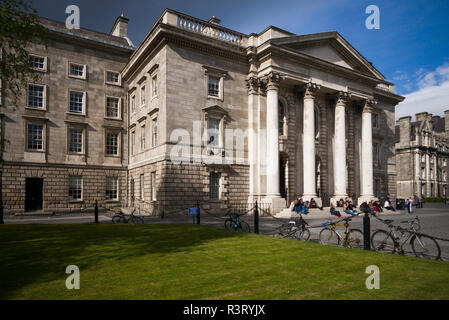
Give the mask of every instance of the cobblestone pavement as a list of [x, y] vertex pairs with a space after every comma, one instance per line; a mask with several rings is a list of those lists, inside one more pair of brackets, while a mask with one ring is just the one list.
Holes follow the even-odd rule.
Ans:
[[[395, 214], [387, 213], [382, 214], [381, 218], [393, 219], [397, 223], [411, 217], [418, 216], [421, 221], [421, 232], [440, 238], [449, 239], [449, 206], [430, 204], [422, 209], [415, 209], [413, 213], [409, 215], [404, 211], [399, 211]], [[93, 214], [77, 214], [73, 213], [59, 216], [5, 216], [5, 224], [88, 224], [94, 222]], [[277, 233], [277, 229], [284, 223], [288, 223], [289, 219], [278, 219], [268, 216], [261, 216], [259, 219], [259, 230], [261, 234], [269, 235], [273, 235]], [[154, 224], [178, 223], [193, 224], [193, 218], [186, 213], [179, 213], [172, 215], [168, 215], [163, 219], [152, 217], [144, 217], [145, 223]], [[328, 219], [323, 216], [317, 217], [306, 216], [305, 219], [311, 227], [317, 227], [311, 229], [311, 241], [318, 242], [319, 233], [321, 229], [321, 224]], [[201, 224], [215, 227], [224, 228], [224, 222], [226, 218], [214, 215], [201, 214]], [[442, 251], [442, 258], [449, 261], [449, 242], [438, 240]], [[351, 223], [351, 227], [363, 230], [363, 216], [353, 217]], [[385, 225], [375, 219], [371, 218], [371, 229], [372, 233], [376, 229], [386, 229]], [[111, 215], [103, 214], [99, 214], [99, 223], [111, 223]], [[254, 220], [253, 216], [244, 216], [243, 219], [249, 223], [252, 231], [254, 230]]]

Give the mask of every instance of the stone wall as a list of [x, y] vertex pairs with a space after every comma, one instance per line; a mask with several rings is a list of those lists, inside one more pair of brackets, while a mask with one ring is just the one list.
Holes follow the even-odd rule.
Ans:
[[[22, 213], [25, 209], [25, 190], [26, 178], [43, 178], [43, 212], [54, 213], [60, 213], [74, 211], [80, 211], [80, 209], [92, 209], [95, 205], [97, 199], [99, 207], [114, 208], [124, 206], [125, 202], [124, 186], [126, 186], [126, 169], [104, 168], [96, 168], [57, 166], [28, 165], [23, 164], [4, 164], [3, 169], [2, 184], [4, 212], [7, 214]], [[82, 201], [70, 201], [68, 193], [70, 175], [77, 175], [82, 176], [83, 183]], [[105, 200], [106, 180], [108, 176], [119, 178], [119, 188], [118, 201]]]

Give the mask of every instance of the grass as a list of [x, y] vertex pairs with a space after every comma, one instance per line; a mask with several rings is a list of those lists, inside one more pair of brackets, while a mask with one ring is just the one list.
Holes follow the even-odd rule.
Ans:
[[[243, 234], [210, 227], [190, 225], [2, 225], [0, 229], [0, 299], [449, 299], [449, 264], [445, 262], [329, 246], [252, 234]], [[64, 271], [68, 265], [76, 265], [80, 268], [81, 290], [68, 290], [65, 286], [67, 275]], [[377, 265], [380, 269], [380, 290], [368, 290], [365, 286], [366, 275], [365, 270], [368, 265]]]

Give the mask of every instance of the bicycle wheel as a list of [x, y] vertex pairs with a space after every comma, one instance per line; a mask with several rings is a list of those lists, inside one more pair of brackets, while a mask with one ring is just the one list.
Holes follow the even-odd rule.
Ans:
[[421, 257], [438, 260], [440, 258], [441, 250], [439, 245], [435, 239], [429, 236], [421, 234], [416, 234], [412, 236], [412, 237], [410, 242], [414, 253], [417, 257]]
[[144, 222], [143, 218], [142, 218], [138, 216], [133, 216], [133, 219], [129, 222], [136, 224], [144, 224]]
[[359, 249], [363, 249], [364, 247], [364, 237], [362, 231], [358, 229], [351, 229], [350, 232], [347, 237], [346, 244], [349, 247]]
[[112, 222], [113, 223], [124, 223], [124, 219], [122, 215], [115, 215], [114, 217], [113, 215]]
[[296, 232], [296, 237], [298, 240], [307, 241], [309, 240], [310, 236], [311, 235], [309, 230], [307, 229], [305, 229], [301, 230], [301, 229]]
[[236, 230], [239, 231], [248, 232], [248, 233], [250, 232], [250, 228], [249, 224], [243, 221], [240, 224], [239, 228]]
[[320, 232], [319, 236], [320, 242], [321, 244], [334, 245], [338, 245], [340, 244], [340, 240], [338, 236], [335, 231], [325, 228], [323, 228]]
[[372, 234], [371, 239], [371, 244], [372, 248], [376, 251], [383, 252], [395, 253], [396, 247], [394, 238], [392, 237], [390, 233], [384, 230], [377, 230]]
[[227, 219], [224, 224], [225, 228], [225, 229], [229, 230], [233, 230], [234, 228], [233, 229], [234, 221], [231, 219]]

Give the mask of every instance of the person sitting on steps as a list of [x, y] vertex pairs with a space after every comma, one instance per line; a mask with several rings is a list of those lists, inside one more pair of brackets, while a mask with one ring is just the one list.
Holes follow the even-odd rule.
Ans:
[[330, 214], [333, 215], [334, 215], [340, 218], [341, 216], [340, 212], [335, 209], [335, 206], [332, 202], [330, 209]]
[[352, 203], [352, 201], [348, 200], [346, 204], [345, 202], [344, 212], [353, 216], [355, 216], [359, 215], [359, 212]]

